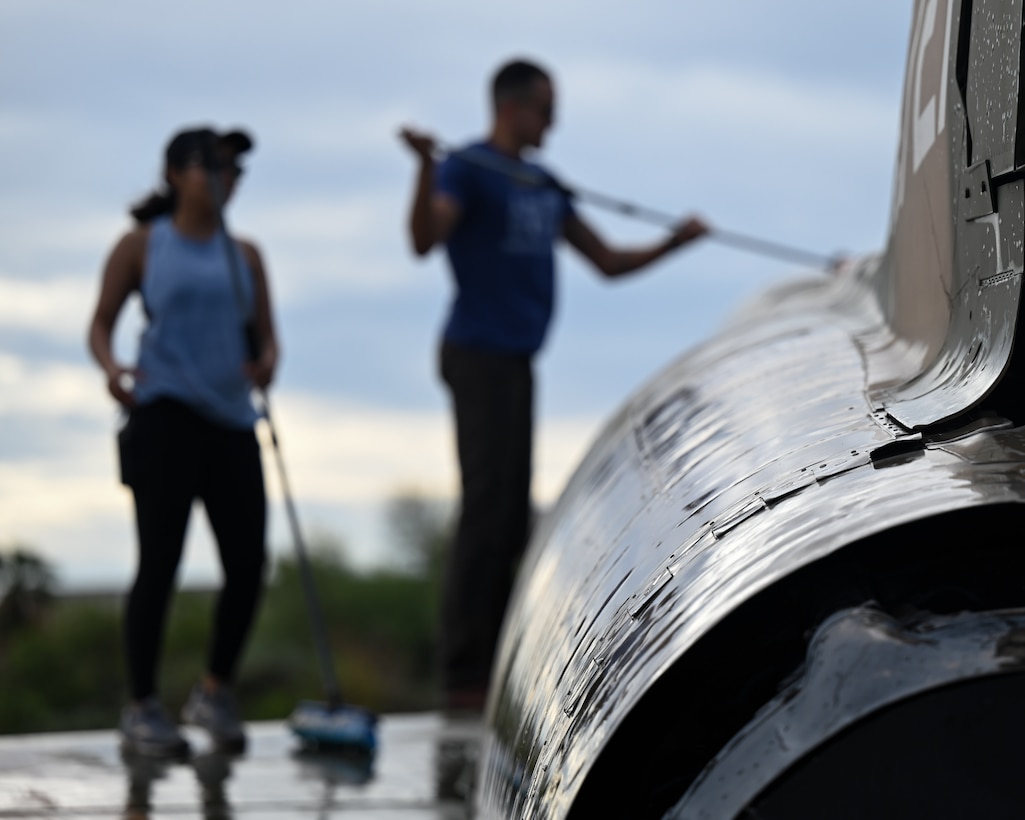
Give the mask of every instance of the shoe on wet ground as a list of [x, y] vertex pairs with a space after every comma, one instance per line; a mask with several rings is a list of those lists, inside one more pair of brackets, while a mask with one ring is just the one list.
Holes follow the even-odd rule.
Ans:
[[183, 722], [205, 729], [210, 735], [215, 744], [223, 750], [237, 752], [245, 751], [246, 737], [237, 704], [228, 690], [222, 686], [213, 692], [208, 691], [200, 684], [195, 684], [181, 714]]
[[188, 743], [155, 696], [151, 696], [142, 701], [130, 704], [123, 709], [119, 729], [122, 739], [122, 749], [127, 752], [149, 757], [164, 757], [171, 758], [188, 756], [190, 750]]

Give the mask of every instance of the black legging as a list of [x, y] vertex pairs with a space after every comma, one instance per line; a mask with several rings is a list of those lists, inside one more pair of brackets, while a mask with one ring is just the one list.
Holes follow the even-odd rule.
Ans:
[[179, 402], [163, 400], [133, 410], [121, 437], [122, 479], [132, 488], [135, 501], [139, 554], [138, 571], [125, 605], [125, 644], [132, 697], [139, 700], [156, 693], [156, 671], [162, 647], [169, 600], [182, 552], [186, 528], [194, 498], [203, 501], [218, 547], [224, 578], [215, 613], [214, 630], [208, 657], [208, 672], [221, 681], [230, 683], [254, 617], [262, 587], [265, 552], [266, 503], [258, 440], [253, 431], [227, 428], [212, 423]]

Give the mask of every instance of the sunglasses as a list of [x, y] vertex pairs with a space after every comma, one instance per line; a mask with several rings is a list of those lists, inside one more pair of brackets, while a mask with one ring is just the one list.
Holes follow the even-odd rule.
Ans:
[[218, 170], [222, 173], [227, 173], [237, 179], [243, 175], [245, 168], [236, 161], [219, 164]]
[[[245, 168], [240, 164], [236, 158], [226, 161], [218, 161], [215, 167], [212, 169], [224, 174], [228, 174], [236, 179], [243, 175]], [[186, 167], [202, 167], [206, 169], [209, 167], [200, 154], [195, 154], [187, 163]]]

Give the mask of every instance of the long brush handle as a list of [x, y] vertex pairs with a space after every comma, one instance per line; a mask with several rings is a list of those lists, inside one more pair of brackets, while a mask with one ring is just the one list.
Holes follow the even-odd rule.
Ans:
[[[283, 497], [296, 551], [298, 567], [310, 618], [315, 647], [330, 709], [334, 709], [343, 703], [341, 692], [331, 657], [322, 609], [317, 594], [305, 544], [287, 476], [283, 456], [271, 412], [267, 390], [261, 389], [259, 393], [277, 464]], [[208, 159], [207, 176], [215, 206], [219, 231], [223, 242], [235, 294], [243, 317], [247, 314], [240, 265], [223, 217], [224, 194], [219, 182], [215, 160], [212, 154]], [[251, 319], [247, 319], [244, 324], [245, 341], [249, 358], [254, 361], [260, 354], [260, 345], [256, 330]]]
[[310, 618], [315, 647], [329, 704], [333, 708], [341, 705], [343, 701], [330, 652], [326, 631], [325, 620], [316, 589], [306, 547], [288, 480], [283, 455], [271, 414], [269, 401], [266, 391], [261, 391], [260, 396], [263, 404], [264, 416], [270, 435], [278, 469], [282, 492], [295, 546], [298, 567]]
[[[707, 237], [721, 244], [752, 253], [793, 263], [828, 269], [835, 268], [839, 260], [816, 252], [736, 232], [713, 227]], [[667, 228], [673, 228], [679, 222], [679, 218], [647, 207], [619, 200], [597, 192], [578, 188], [566, 188], [570, 193], [582, 201], [631, 217]]]
[[[670, 229], [676, 228], [681, 218], [652, 208], [626, 201], [595, 191], [569, 185], [532, 169], [519, 162], [500, 155], [475, 151], [458, 152], [460, 159], [496, 171], [516, 180], [522, 184], [540, 187], [555, 187], [572, 198], [622, 215]], [[713, 227], [707, 237], [721, 244], [763, 256], [802, 265], [834, 270], [842, 260], [839, 256], [829, 256], [789, 245]], [[440, 143], [437, 147], [437, 160], [456, 153], [456, 149]]]

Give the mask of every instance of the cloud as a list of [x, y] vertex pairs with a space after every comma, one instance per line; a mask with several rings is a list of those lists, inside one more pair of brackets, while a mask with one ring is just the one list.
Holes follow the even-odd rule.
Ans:
[[[350, 401], [328, 401], [311, 393], [285, 393], [275, 401], [275, 418], [283, 453], [297, 491], [316, 503], [382, 502], [402, 486], [414, 486], [430, 496], [453, 499], [459, 490], [452, 422], [447, 412], [408, 412], [390, 408], [362, 406]], [[554, 500], [597, 427], [597, 420], [566, 418], [546, 420], [539, 430], [534, 487], [539, 501], [547, 504]]]
[[61, 273], [51, 269], [55, 264], [67, 270], [69, 259], [87, 263], [91, 271], [98, 272], [109, 247], [128, 224], [126, 217], [115, 213], [97, 213], [94, 203], [79, 194], [69, 193], [54, 203], [38, 184], [27, 191], [8, 191], [0, 197], [0, 221], [2, 225], [3, 245], [0, 249], [0, 261], [5, 269], [4, 274], [22, 277], [50, 278]]
[[391, 89], [390, 94], [400, 94], [399, 98], [379, 99], [354, 98], [351, 90], [341, 89], [330, 108], [325, 110], [322, 101], [309, 101], [284, 102], [280, 120], [270, 124], [265, 142], [277, 153], [336, 164], [340, 157], [392, 161], [399, 149], [397, 130], [416, 106], [415, 99], [405, 99], [400, 89]]
[[[87, 324], [97, 293], [98, 283], [80, 276], [66, 276], [40, 281], [0, 276], [0, 325], [7, 329], [15, 329], [53, 337], [62, 341], [74, 341], [84, 343]], [[8, 357], [0, 357], [0, 385], [13, 389], [12, 380], [23, 378], [29, 375]], [[56, 378], [54, 382], [63, 382], [65, 373]]]
[[[130, 558], [133, 540], [127, 491], [118, 484], [115, 439], [117, 413], [95, 368], [49, 363], [34, 365], [7, 354], [0, 356], [0, 426], [10, 435], [17, 430], [17, 441], [0, 439], [0, 543], [23, 542], [74, 565], [74, 575], [90, 574], [83, 553], [100, 544], [108, 576]], [[416, 412], [368, 405], [349, 399], [328, 399], [310, 392], [284, 392], [274, 397], [274, 415], [289, 481], [298, 507], [317, 510], [320, 521], [381, 517], [393, 495], [409, 488], [438, 499], [453, 500], [457, 495], [458, 475], [449, 415], [439, 411]], [[535, 499], [545, 507], [554, 501], [598, 426], [598, 419], [554, 418], [541, 423], [536, 448]], [[268, 495], [280, 510], [281, 486], [267, 430], [260, 424]], [[358, 557], [382, 553], [382, 544], [353, 544]], [[200, 562], [205, 573], [214, 565], [208, 556]], [[197, 537], [209, 544], [209, 536], [201, 526]], [[375, 535], [364, 523], [363, 538]], [[278, 526], [276, 538], [284, 538]]]
[[281, 199], [273, 202], [264, 201], [246, 211], [244, 226], [265, 252], [274, 290], [281, 302], [316, 297], [328, 286], [335, 291], [345, 290], [366, 291], [394, 290], [415, 280], [404, 245], [395, 196], [379, 192], [341, 193], [334, 197]]
[[105, 456], [111, 448], [108, 442], [106, 447], [99, 445], [76, 452], [63, 458], [0, 463], [0, 518], [3, 530], [0, 541], [21, 537], [31, 541], [29, 534], [55, 529], [88, 530], [94, 521], [104, 519], [111, 514], [123, 515], [125, 503], [124, 492], [118, 491], [114, 472], [110, 470], [111, 458]]
[[[394, 135], [408, 121], [456, 143], [487, 128], [487, 76], [504, 56], [520, 52], [551, 63], [561, 93], [558, 128], [544, 154], [568, 180], [666, 210], [698, 208], [716, 224], [830, 252], [834, 242], [877, 245], [888, 205], [904, 50], [905, 5], [879, 0], [840, 10], [807, 0], [790, 0], [781, 7], [748, 3], [740, 15], [732, 5], [531, 0], [509, 8], [458, 0], [417, 5], [403, 0], [297, 0], [285, 10], [267, 0], [147, 6], [128, 0], [5, 0], [0, 6], [0, 324], [0, 542], [15, 524], [36, 542], [76, 555], [78, 563], [129, 561], [131, 532], [125, 491], [117, 485], [112, 441], [117, 415], [98, 370], [85, 361], [84, 335], [106, 253], [129, 223], [124, 209], [158, 181], [162, 144], [178, 125], [201, 120], [251, 126], [258, 144], [228, 222], [260, 243], [268, 263], [287, 361], [275, 399], [287, 465], [301, 502], [336, 521], [359, 508], [371, 519], [382, 500], [404, 485], [451, 498], [457, 480], [448, 414], [425, 398], [430, 355], [448, 286], [442, 255], [414, 264], [404, 235], [415, 164]], [[544, 368], [534, 485], [541, 503], [553, 500], [607, 409], [653, 368], [705, 331], [713, 318], [780, 267], [706, 243], [644, 280], [606, 290], [579, 273], [579, 260], [562, 266], [564, 304]], [[647, 242], [658, 230], [588, 209], [610, 241]], [[135, 301], [118, 326], [117, 349], [130, 351], [142, 322]], [[425, 31], [442, 31], [459, 48], [441, 48]], [[821, 183], [829, 170], [839, 177], [835, 186]], [[267, 484], [277, 498], [272, 461]]]
[[85, 544], [94, 543], [92, 532], [125, 515], [125, 493], [118, 492], [113, 437], [116, 414], [103, 389], [102, 380], [94, 368], [50, 362], [30, 362], [8, 355], [0, 355], [0, 427], [4, 432], [0, 440], [0, 543], [19, 541], [46, 549], [53, 543], [65, 544], [80, 537]]
[[661, 67], [634, 59], [611, 62], [588, 59], [570, 60], [563, 70], [575, 116], [619, 120], [635, 129], [660, 128], [675, 136], [698, 132], [731, 137], [731, 141], [749, 141], [755, 139], [786, 139], [794, 143], [857, 144], [866, 137], [875, 140], [892, 135], [896, 127], [898, 111], [876, 92], [809, 79], [802, 81], [763, 67], [700, 63]]
[[11, 419], [19, 417], [30, 420], [88, 419], [94, 422], [112, 418], [111, 401], [106, 396], [102, 375], [98, 369], [53, 361], [33, 362], [6, 354], [0, 354], [0, 419]]

